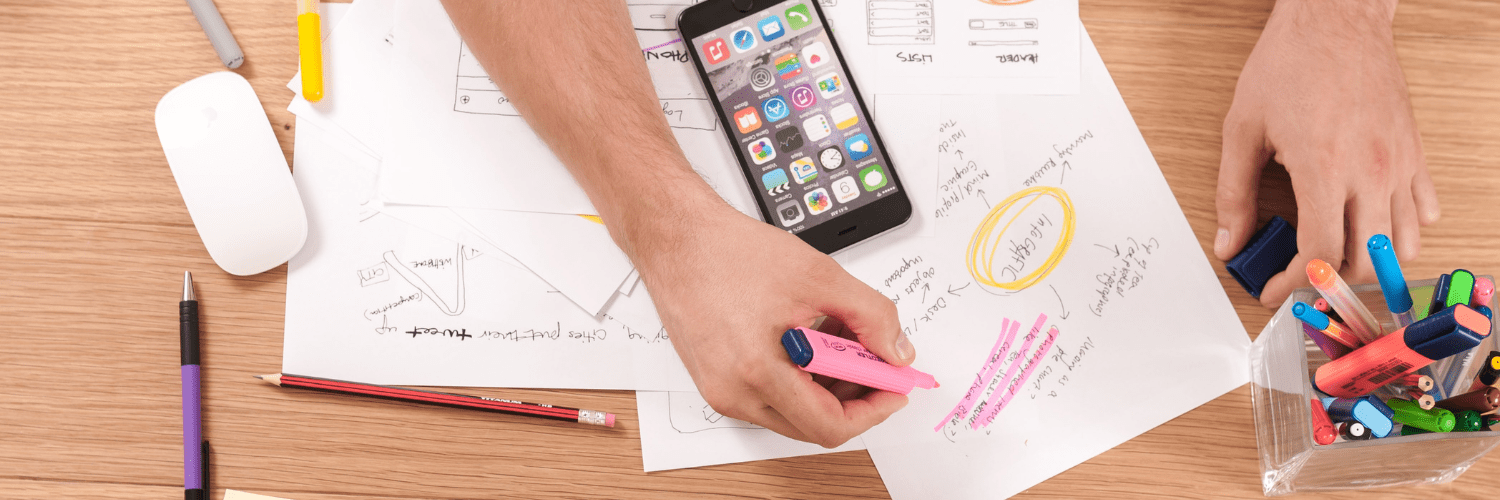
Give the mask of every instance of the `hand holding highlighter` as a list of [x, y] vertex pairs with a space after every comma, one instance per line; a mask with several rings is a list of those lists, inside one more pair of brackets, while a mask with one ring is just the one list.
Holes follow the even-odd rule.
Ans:
[[800, 327], [787, 330], [782, 336], [782, 344], [793, 362], [806, 371], [831, 377], [876, 389], [907, 395], [916, 387], [927, 389], [935, 388], [939, 385], [933, 376], [910, 367], [896, 367], [864, 348], [859, 342]]

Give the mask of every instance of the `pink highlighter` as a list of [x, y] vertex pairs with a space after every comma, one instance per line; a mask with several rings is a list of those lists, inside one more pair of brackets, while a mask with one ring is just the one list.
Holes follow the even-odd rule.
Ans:
[[827, 376], [880, 390], [906, 395], [916, 387], [931, 389], [939, 386], [933, 376], [910, 367], [897, 367], [889, 364], [857, 342], [817, 331], [799, 327], [787, 330], [781, 340], [792, 361], [806, 371]]

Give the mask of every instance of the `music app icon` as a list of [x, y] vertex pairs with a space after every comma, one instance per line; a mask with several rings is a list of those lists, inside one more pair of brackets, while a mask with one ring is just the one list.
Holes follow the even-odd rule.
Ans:
[[721, 38], [716, 38], [709, 41], [702, 46], [703, 52], [709, 64], [716, 64], [724, 61], [729, 58], [729, 51], [727, 43]]

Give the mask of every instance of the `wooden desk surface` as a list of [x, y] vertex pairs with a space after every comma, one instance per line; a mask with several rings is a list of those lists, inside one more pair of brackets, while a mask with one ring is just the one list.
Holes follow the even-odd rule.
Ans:
[[[857, 452], [646, 474], [641, 465], [633, 396], [628, 392], [486, 390], [472, 392], [601, 409], [621, 415], [620, 431], [610, 432], [521, 418], [411, 408], [401, 404], [277, 390], [248, 377], [280, 370], [286, 268], [240, 279], [217, 270], [198, 241], [154, 134], [153, 108], [164, 92], [193, 77], [224, 69], [181, 0], [0, 0], [0, 244], [0, 388], [0, 498], [177, 498], [182, 479], [176, 310], [182, 270], [194, 270], [203, 304], [206, 430], [215, 445], [214, 485], [306, 500], [369, 498], [519, 498], [888, 497], [867, 453]], [[1206, 252], [1215, 229], [1214, 200], [1220, 128], [1238, 73], [1270, 10], [1270, 0], [1083, 0], [1082, 17]], [[1396, 40], [1444, 212], [1442, 221], [1423, 230], [1423, 254], [1407, 273], [1426, 277], [1461, 266], [1481, 272], [1500, 273], [1500, 230], [1491, 209], [1500, 201], [1500, 38], [1500, 3], [1478, 0], [1408, 0], [1398, 9]], [[1261, 494], [1248, 390], [1241, 388], [1030, 490], [1019, 498], [1258, 498]], [[217, 0], [248, 60], [238, 71], [253, 83], [290, 160], [294, 124], [285, 83], [297, 68], [293, 4], [284, 0]], [[1500, 457], [1490, 456], [1451, 485], [1378, 490], [1379, 498], [1485, 498], [1500, 469]], [[1258, 332], [1269, 316], [1214, 264], [1249, 332]], [[1267, 212], [1291, 215], [1294, 209], [1285, 172], [1265, 176]], [[1322, 496], [1355, 499], [1372, 493], [1353, 492]]]

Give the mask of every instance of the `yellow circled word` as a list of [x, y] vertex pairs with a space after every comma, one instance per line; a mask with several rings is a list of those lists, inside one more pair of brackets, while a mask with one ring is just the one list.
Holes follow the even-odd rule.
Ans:
[[[1075, 228], [1075, 214], [1071, 200], [1065, 191], [1057, 187], [1037, 186], [1017, 192], [996, 205], [978, 225], [968, 245], [966, 260], [969, 273], [979, 284], [1009, 291], [1019, 291], [1040, 282], [1055, 268], [1069, 249]], [[1041, 199], [1054, 199], [1061, 209], [1063, 218], [1057, 242], [1046, 259], [1028, 274], [1008, 282], [1001, 282], [995, 278], [993, 264], [996, 251], [1002, 248], [1002, 240], [1015, 220], [1034, 204]]]

